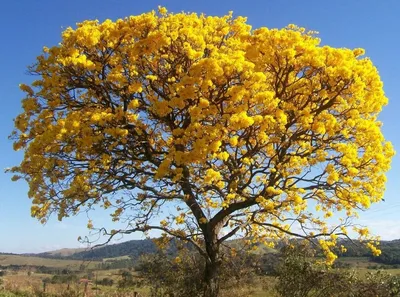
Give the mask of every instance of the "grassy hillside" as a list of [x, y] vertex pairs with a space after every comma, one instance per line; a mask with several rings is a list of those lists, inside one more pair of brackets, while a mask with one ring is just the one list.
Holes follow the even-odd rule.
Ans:
[[101, 262], [94, 261], [86, 262], [81, 260], [59, 259], [54, 259], [31, 256], [15, 255], [10, 255], [2, 254], [0, 257], [0, 266], [9, 266], [13, 265], [24, 266], [43, 266], [55, 268], [68, 268], [73, 270], [77, 270], [83, 264], [89, 267], [94, 267]]
[[46, 254], [54, 256], [66, 257], [71, 256], [77, 253], [82, 252], [87, 250], [87, 248], [65, 248], [61, 249], [52, 251], [50, 251], [43, 254]]

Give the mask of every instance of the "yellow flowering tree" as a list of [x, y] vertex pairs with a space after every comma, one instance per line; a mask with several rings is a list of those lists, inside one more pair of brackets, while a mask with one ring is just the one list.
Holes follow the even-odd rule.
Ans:
[[[233, 18], [231, 14], [221, 17], [182, 13], [170, 14], [160, 7], [159, 13], [153, 12], [114, 21], [86, 21], [64, 31], [60, 45], [45, 49], [29, 71], [38, 78], [30, 85], [20, 85], [27, 97], [21, 102], [24, 110], [15, 120], [14, 148], [25, 152], [22, 163], [10, 170], [16, 174], [14, 179], [23, 178], [28, 182], [33, 216], [45, 223], [51, 214], [57, 214], [59, 220], [95, 206], [112, 210], [112, 221], [124, 220], [128, 227], [118, 230], [101, 230], [110, 235], [155, 229], [193, 244], [206, 260], [205, 279], [206, 285], [205, 296], [218, 296], [218, 272], [222, 259], [220, 248], [224, 241], [235, 236], [244, 236], [252, 242], [266, 242], [290, 235], [318, 241], [330, 263], [336, 258], [331, 249], [339, 235], [346, 235], [350, 220], [357, 212], [382, 199], [388, 169], [393, 152], [391, 144], [384, 139], [377, 116], [387, 102], [377, 70], [368, 58], [363, 58], [363, 50], [320, 46], [315, 34], [293, 25], [283, 29], [251, 28], [243, 17]], [[333, 213], [342, 218], [333, 228], [328, 222]], [[360, 238], [370, 238], [367, 229], [359, 228]], [[376, 254], [380, 252], [371, 244]]]

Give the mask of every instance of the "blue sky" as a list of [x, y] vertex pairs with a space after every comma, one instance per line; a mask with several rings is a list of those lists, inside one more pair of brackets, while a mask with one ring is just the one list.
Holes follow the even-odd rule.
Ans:
[[[400, 108], [400, 91], [398, 87], [400, 80], [400, 41], [399, 37], [400, 27], [400, 1], [394, 0], [377, 1], [373, 0], [299, 1], [291, 0], [281, 1], [277, 0], [215, 1], [206, 0], [200, 1], [177, 0], [173, 1], [97, 0], [39, 0], [23, 0], [15, 1], [7, 0], [2, 2], [2, 8], [0, 14], [0, 34], [1, 38], [0, 55], [0, 98], [4, 104], [0, 111], [0, 132], [1, 146], [0, 169], [19, 164], [22, 155], [13, 151], [11, 141], [7, 139], [13, 127], [12, 119], [20, 112], [20, 101], [23, 95], [18, 88], [18, 83], [29, 82], [32, 78], [26, 74], [26, 66], [31, 65], [44, 46], [55, 46], [60, 40], [60, 33], [66, 28], [86, 19], [116, 19], [157, 9], [158, 5], [166, 6], [170, 12], [196, 12], [211, 15], [223, 15], [232, 10], [234, 14], [248, 17], [248, 23], [255, 28], [263, 26], [280, 28], [292, 23], [320, 32], [322, 43], [337, 47], [362, 47], [378, 68], [390, 103], [382, 113], [380, 119], [384, 124], [383, 129], [385, 137], [393, 143], [396, 149], [400, 152], [400, 139], [398, 115]], [[10, 182], [10, 175], [0, 172], [0, 252], [36, 252], [66, 247], [78, 247], [77, 236], [87, 234], [85, 216], [70, 218], [60, 223], [54, 218], [44, 226], [30, 217], [30, 202], [27, 196], [27, 186], [22, 182]], [[398, 198], [400, 166], [400, 155], [393, 158], [392, 169], [389, 173], [385, 202], [375, 205], [368, 211], [362, 214], [359, 222], [370, 227], [373, 232], [381, 235], [383, 239], [400, 238], [400, 202]], [[94, 220], [98, 223], [107, 220], [98, 213]], [[141, 236], [136, 235], [124, 239], [135, 239]]]

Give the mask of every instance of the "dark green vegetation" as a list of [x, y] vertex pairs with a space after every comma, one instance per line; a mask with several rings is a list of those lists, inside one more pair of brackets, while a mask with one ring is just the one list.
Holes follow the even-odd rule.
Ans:
[[396, 266], [400, 267], [400, 240], [396, 240], [388, 242], [384, 242], [382, 246], [382, 253], [380, 257], [374, 257], [373, 261], [385, 264], [394, 265], [398, 265]]
[[106, 245], [98, 248], [92, 249], [77, 249], [77, 252], [71, 252], [66, 255], [60, 251], [60, 253], [54, 252], [48, 252], [37, 254], [37, 256], [48, 258], [64, 259], [85, 260], [101, 260], [105, 258], [114, 258], [124, 256], [129, 256], [133, 258], [138, 258], [140, 255], [150, 253], [155, 253], [157, 249], [153, 241], [149, 239], [143, 240], [133, 240], [112, 245]]

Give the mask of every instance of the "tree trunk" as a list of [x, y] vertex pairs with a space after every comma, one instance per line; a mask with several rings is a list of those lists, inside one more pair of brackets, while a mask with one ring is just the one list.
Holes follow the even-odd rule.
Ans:
[[219, 295], [219, 277], [220, 263], [216, 262], [208, 261], [206, 262], [205, 275], [205, 286], [204, 297], [218, 297]]
[[210, 243], [206, 244], [206, 248], [208, 256], [208, 259], [206, 260], [205, 275], [205, 284], [204, 297], [219, 297], [219, 278], [221, 263], [222, 262], [219, 255], [219, 246], [214, 240]]

